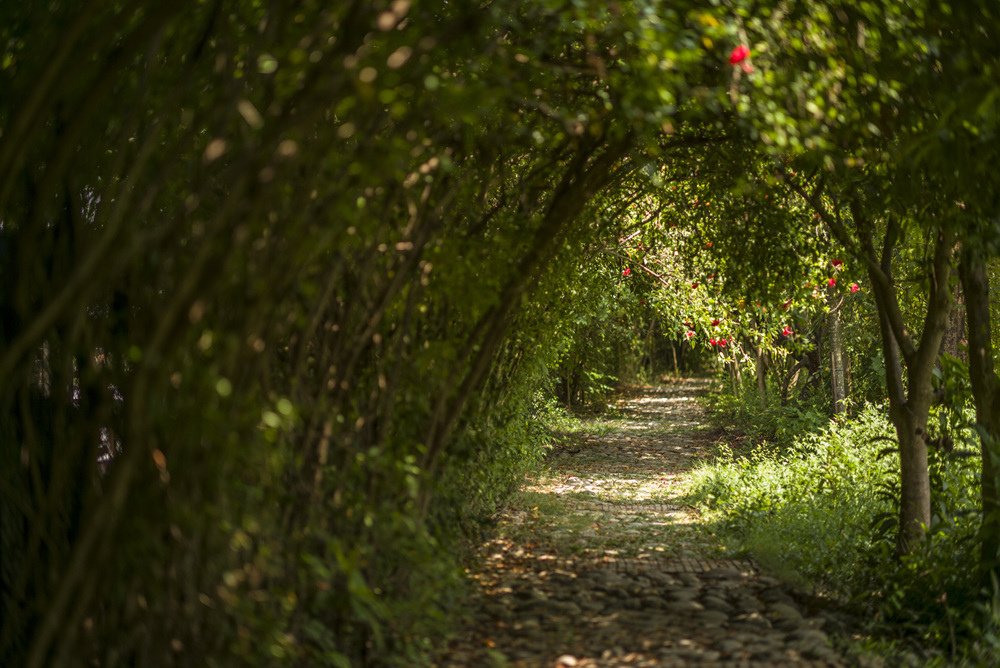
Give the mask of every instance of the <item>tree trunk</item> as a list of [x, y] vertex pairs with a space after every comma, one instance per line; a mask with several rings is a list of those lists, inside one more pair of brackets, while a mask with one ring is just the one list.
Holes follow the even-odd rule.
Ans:
[[[903, 382], [903, 367], [899, 347], [883, 308], [878, 308], [887, 387], [889, 398], [889, 417], [895, 429], [899, 446], [900, 468], [900, 495], [899, 532], [897, 538], [897, 554], [907, 554], [923, 539], [924, 527], [930, 523], [930, 487], [925, 436], [926, 414], [918, 434], [916, 421], [905, 393]], [[876, 305], [882, 300], [876, 294]]]
[[[929, 285], [922, 330], [917, 341], [906, 327], [892, 273], [892, 262], [903, 231], [901, 219], [891, 211], [881, 211], [885, 226], [879, 250], [875, 248], [874, 237], [880, 226], [866, 212], [861, 194], [855, 191], [850, 198], [849, 207], [853, 236], [842, 219], [838, 208], [833, 215], [822, 198], [823, 184], [822, 180], [810, 194], [793, 182], [792, 186], [813, 208], [841, 244], [854, 249], [867, 268], [878, 313], [890, 406], [889, 413], [897, 434], [900, 456], [900, 520], [896, 554], [902, 555], [912, 551], [922, 540], [930, 520], [930, 489], [927, 453], [926, 429], [932, 395], [932, 380], [952, 305], [952, 268], [956, 247], [953, 233], [942, 228], [931, 232], [934, 254], [927, 276]], [[907, 387], [902, 384], [904, 363], [906, 372]]]
[[954, 288], [953, 295], [955, 305], [948, 320], [942, 346], [942, 352], [967, 362], [967, 356], [961, 345], [966, 327], [966, 306], [961, 283], [956, 283]]
[[730, 375], [733, 392], [734, 396], [739, 396], [742, 388], [742, 377], [738, 359], [734, 358], [732, 361], [727, 363]]
[[766, 355], [760, 346], [758, 345], [756, 357], [756, 377], [759, 405], [762, 410], [766, 408], [767, 404], [766, 379]]
[[[890, 406], [889, 413], [898, 438], [900, 458], [900, 510], [897, 555], [905, 555], [914, 550], [923, 539], [930, 522], [930, 485], [928, 465], [927, 426], [933, 395], [932, 381], [952, 304], [950, 281], [954, 248], [952, 237], [946, 232], [938, 232], [935, 238], [935, 252], [930, 276], [930, 285], [923, 325], [919, 340], [915, 343], [903, 324], [891, 271], [892, 258], [900, 229], [891, 221], [884, 236], [880, 263], [870, 262], [868, 266], [878, 312]], [[869, 238], [865, 237], [870, 259], [875, 256]], [[905, 367], [906, 386], [902, 381]]]
[[931, 519], [931, 500], [926, 429], [928, 409], [905, 407], [897, 413], [893, 421], [896, 428], [900, 449], [900, 519], [899, 534], [897, 538], [897, 554], [902, 555], [907, 554], [914, 550], [923, 539]]
[[847, 395], [845, 360], [840, 309], [839, 305], [829, 313], [829, 340], [831, 375], [832, 409], [834, 415], [845, 412]]
[[647, 332], [645, 346], [645, 356], [648, 361], [647, 382], [654, 382], [655, 372], [654, 336], [656, 321], [655, 317], [650, 322]]
[[797, 382], [801, 372], [807, 366], [801, 361], [795, 364], [790, 371], [786, 375], [781, 390], [780, 402], [781, 406], [786, 406], [788, 402], [790, 392], [792, 388]]
[[981, 478], [982, 496], [981, 502], [982, 522], [980, 533], [980, 567], [985, 585], [990, 585], [994, 576], [1000, 574], [1000, 495], [998, 491], [997, 470], [1000, 459], [1000, 378], [995, 371], [992, 344], [989, 287], [984, 258], [980, 248], [967, 244], [963, 250], [960, 266], [960, 275], [965, 298], [969, 348], [969, 370], [978, 426], [980, 427], [982, 468]]

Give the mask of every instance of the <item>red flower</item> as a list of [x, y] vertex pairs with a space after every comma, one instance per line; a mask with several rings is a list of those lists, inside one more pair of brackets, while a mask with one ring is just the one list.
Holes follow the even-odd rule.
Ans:
[[622, 276], [626, 277], [630, 276], [631, 272], [631, 268], [627, 267], [622, 271]]
[[729, 62], [734, 65], [738, 64], [745, 60], [750, 54], [749, 48], [745, 45], [739, 45], [733, 49], [729, 57]]
[[708, 242], [706, 242], [705, 247], [708, 248], [712, 248], [714, 245], [714, 243], [710, 241]]
[[839, 259], [833, 259], [831, 262], [832, 266], [836, 267], [840, 267], [843, 263], [843, 261]]
[[857, 293], [860, 289], [859, 285], [856, 282], [851, 284], [850, 288], [850, 292], [853, 293]]
[[711, 323], [712, 326], [715, 327], [719, 326], [720, 322], [720, 320], [718, 319], [713, 319]]
[[782, 335], [785, 337], [788, 337], [793, 335], [793, 331], [790, 326], [785, 325], [782, 331]]
[[709, 340], [709, 344], [714, 347], [715, 346], [716, 346], [718, 342], [717, 341], [715, 338], [710, 338]]
[[718, 347], [725, 347], [727, 344], [727, 340], [724, 338], [717, 340]]
[[695, 336], [695, 332], [691, 330], [688, 330], [685, 335], [687, 339], [691, 339]]
[[832, 277], [828, 279], [827, 283], [829, 287], [834, 287], [836, 284], [836, 278]]
[[692, 289], [696, 289], [699, 285], [699, 283], [695, 282], [691, 284]]

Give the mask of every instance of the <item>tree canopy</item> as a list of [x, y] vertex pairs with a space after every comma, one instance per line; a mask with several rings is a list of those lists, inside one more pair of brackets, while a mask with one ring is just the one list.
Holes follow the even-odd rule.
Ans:
[[982, 571], [996, 572], [1000, 550], [1000, 508], [995, 469], [1000, 410], [993, 287], [1000, 244], [996, 152], [1000, 11], [992, 2], [696, 2], [563, 0], [278, 2], [217, 0], [179, 3], [7, 3], [0, 11], [0, 451], [0, 663], [16, 665], [272, 663], [347, 665], [420, 657], [455, 586], [454, 546], [493, 510], [541, 451], [533, 412], [548, 392], [573, 403], [641, 353], [724, 365], [737, 383], [742, 369], [782, 377], [785, 395], [819, 337], [853, 312], [881, 337], [870, 393], [887, 398], [900, 452], [899, 553], [913, 550], [930, 522], [927, 433], [942, 345], [959, 282], [968, 316], [968, 371], [982, 442]]

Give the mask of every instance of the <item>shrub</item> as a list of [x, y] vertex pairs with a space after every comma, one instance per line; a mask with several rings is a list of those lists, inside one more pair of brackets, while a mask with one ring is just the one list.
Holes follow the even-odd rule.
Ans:
[[975, 536], [979, 521], [978, 461], [966, 455], [978, 446], [972, 431], [957, 424], [944, 408], [935, 411], [931, 436], [948, 427], [954, 448], [931, 450], [933, 517], [926, 544], [900, 561], [894, 555], [894, 527], [898, 512], [898, 477], [894, 433], [881, 405], [867, 405], [853, 418], [831, 421], [818, 430], [802, 432], [785, 446], [762, 441], [745, 453], [723, 445], [722, 456], [695, 472], [691, 498], [707, 510], [732, 548], [750, 554], [767, 569], [784, 578], [851, 607], [878, 623], [877, 631], [913, 639], [971, 661], [994, 649], [992, 607], [981, 600], [975, 568]]

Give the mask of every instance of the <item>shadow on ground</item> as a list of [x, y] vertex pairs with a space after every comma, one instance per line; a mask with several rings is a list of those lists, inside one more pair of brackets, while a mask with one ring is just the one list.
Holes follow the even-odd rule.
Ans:
[[566, 436], [542, 473], [528, 480], [500, 522], [496, 536], [482, 545], [469, 575], [478, 587], [466, 623], [437, 663], [446, 666], [717, 666], [842, 665], [823, 630], [824, 619], [806, 616], [779, 581], [764, 576], [748, 561], [728, 559], [695, 510], [682, 504], [689, 472], [715, 452], [697, 397], [709, 388], [709, 380], [695, 379], [670, 386], [636, 389], [623, 395], [611, 417], [593, 419], [579, 432]]

